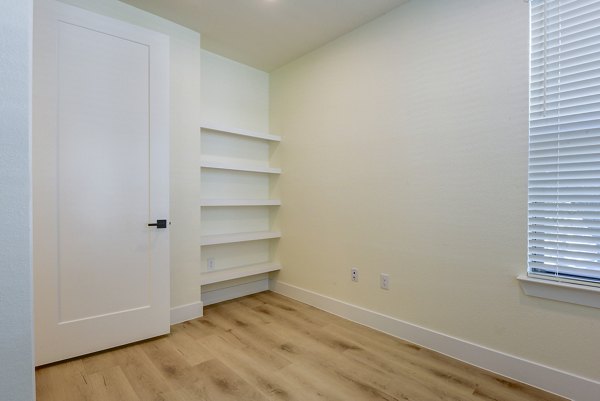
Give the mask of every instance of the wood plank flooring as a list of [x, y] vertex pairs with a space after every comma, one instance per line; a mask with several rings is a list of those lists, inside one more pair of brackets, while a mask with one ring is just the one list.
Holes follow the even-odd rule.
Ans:
[[439, 354], [343, 319], [271, 292], [266, 292], [207, 307], [203, 318], [173, 326], [171, 335], [39, 368], [36, 373], [38, 401], [196, 401], [203, 400], [226, 401], [302, 401], [321, 400], [358, 401], [378, 400], [451, 401], [532, 401], [564, 399], [470, 366]]

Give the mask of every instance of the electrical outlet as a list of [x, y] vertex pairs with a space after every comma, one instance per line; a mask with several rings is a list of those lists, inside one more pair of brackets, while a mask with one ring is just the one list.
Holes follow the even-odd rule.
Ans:
[[215, 265], [215, 259], [214, 257], [210, 257], [208, 258], [207, 259], [207, 271], [212, 271], [214, 270], [216, 266]]
[[390, 279], [388, 274], [382, 273], [380, 275], [380, 288], [384, 289], [385, 290], [389, 290], [389, 281]]
[[351, 271], [351, 280], [354, 282], [358, 282], [359, 278], [359, 273], [357, 268], [352, 268]]

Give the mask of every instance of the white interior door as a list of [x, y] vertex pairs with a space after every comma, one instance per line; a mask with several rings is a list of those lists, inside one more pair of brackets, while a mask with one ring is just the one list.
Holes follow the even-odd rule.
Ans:
[[169, 48], [167, 36], [51, 0], [36, 1], [34, 21], [33, 125], [33, 209], [36, 363], [40, 365], [167, 333], [169, 329], [169, 228], [149, 227], [149, 223], [168, 218], [169, 200], [168, 176]]

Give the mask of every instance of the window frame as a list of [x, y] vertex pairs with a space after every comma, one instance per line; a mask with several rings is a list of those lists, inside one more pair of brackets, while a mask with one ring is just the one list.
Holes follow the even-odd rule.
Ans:
[[[531, 202], [531, 178], [528, 178], [528, 241], [527, 274], [521, 274], [517, 278], [523, 290], [527, 295], [598, 308], [600, 308], [600, 280], [572, 279], [565, 274], [559, 275], [561, 266], [557, 266], [557, 275], [533, 273], [530, 262], [532, 256], [531, 245], [532, 235], [531, 222], [532, 215]], [[529, 58], [528, 70], [529, 76], [529, 92], [528, 141], [529, 145], [528, 154], [528, 177], [531, 177], [531, 126], [532, 110], [531, 105], [532, 73], [532, 8], [541, 1], [529, 1]], [[544, 43], [546, 43], [546, 34], [544, 29]], [[546, 63], [546, 53], [544, 53], [544, 66]], [[546, 250], [555, 248], [540, 248]], [[559, 247], [556, 252], [560, 252]], [[546, 118], [544, 113], [543, 118]]]

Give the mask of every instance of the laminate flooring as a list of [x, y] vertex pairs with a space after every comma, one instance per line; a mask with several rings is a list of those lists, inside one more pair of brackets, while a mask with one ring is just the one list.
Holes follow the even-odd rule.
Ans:
[[345, 401], [396, 400], [431, 401], [443, 400], [456, 401], [516, 401], [565, 400], [559, 397], [485, 371], [271, 292], [265, 292], [206, 307], [204, 317], [173, 326], [170, 335], [38, 368], [36, 372], [38, 401], [198, 401], [202, 400], [227, 401], [301, 401], [322, 400]]

